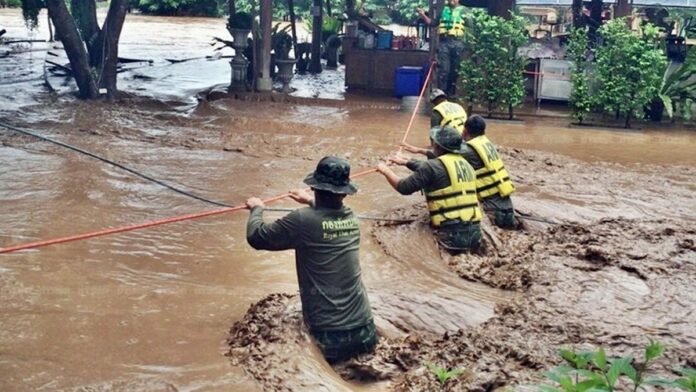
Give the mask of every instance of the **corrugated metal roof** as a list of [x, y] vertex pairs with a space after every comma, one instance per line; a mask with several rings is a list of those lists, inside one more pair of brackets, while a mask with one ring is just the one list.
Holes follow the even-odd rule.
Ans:
[[[634, 0], [634, 6], [643, 6], [650, 5], [654, 6], [677, 7], [685, 7], [696, 8], [696, 0], [661, 0], [657, 1], [639, 0]], [[568, 6], [572, 5], [572, 0], [516, 0], [517, 5], [531, 5], [564, 6]], [[605, 0], [604, 3], [615, 3], [615, 1]]]

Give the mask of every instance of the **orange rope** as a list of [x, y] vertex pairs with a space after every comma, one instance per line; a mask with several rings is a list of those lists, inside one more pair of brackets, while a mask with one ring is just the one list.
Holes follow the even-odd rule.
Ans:
[[[429, 68], [428, 73], [425, 80], [420, 92], [416, 105], [410, 119], [409, 124], [402, 139], [401, 143], [406, 143], [409, 134], [418, 109], [419, 107], [424, 93], [427, 88], [432, 72], [433, 68], [435, 64], [435, 61], [432, 61]], [[403, 146], [399, 146], [399, 152], [403, 151]]]
[[[47, 240], [34, 242], [2, 248], [0, 248], [0, 254], [15, 252], [17, 251], [42, 247], [46, 246], [87, 239], [102, 236], [147, 228], [160, 225], [188, 220], [196, 219], [231, 212], [239, 211], [247, 208], [245, 204], [237, 206], [214, 210], [151, 221], [139, 224], [114, 228], [93, 232]], [[403, 140], [405, 141], [408, 135], [418, 108], [432, 71], [432, 63], [430, 69], [407, 129]], [[289, 197], [290, 193], [286, 193], [264, 200], [264, 203], [269, 204]], [[351, 176], [352, 179], [360, 177], [377, 172], [377, 169], [373, 168], [356, 173]]]

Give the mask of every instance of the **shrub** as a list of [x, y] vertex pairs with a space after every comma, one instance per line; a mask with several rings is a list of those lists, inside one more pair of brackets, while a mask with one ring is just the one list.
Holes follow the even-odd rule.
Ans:
[[514, 15], [510, 21], [497, 16], [491, 16], [481, 10], [476, 10], [469, 15], [470, 21], [467, 27], [464, 39], [465, 46], [463, 59], [459, 71], [459, 89], [463, 97], [470, 105], [477, 104], [487, 107], [489, 117], [495, 109], [504, 109], [509, 111], [510, 119], [513, 115], [512, 108], [521, 104], [524, 96], [524, 84], [523, 73], [527, 60], [517, 54], [518, 48], [526, 42], [527, 34], [523, 18]]
[[622, 113], [625, 117], [625, 127], [629, 128], [631, 119], [642, 115], [645, 107], [658, 95], [666, 62], [666, 58], [662, 50], [658, 45], [658, 29], [650, 24], [644, 25], [641, 37], [630, 30], [624, 18], [609, 21], [598, 30], [603, 42], [596, 50], [596, 73], [598, 88], [595, 97], [595, 103], [604, 113], [614, 113], [618, 118]]

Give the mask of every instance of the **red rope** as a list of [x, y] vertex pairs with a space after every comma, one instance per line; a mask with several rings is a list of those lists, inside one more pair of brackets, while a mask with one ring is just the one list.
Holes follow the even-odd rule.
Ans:
[[[185, 215], [147, 222], [145, 223], [108, 229], [99, 231], [64, 237], [49, 240], [39, 241], [7, 247], [0, 249], [0, 254], [8, 253], [52, 245], [75, 241], [124, 232], [137, 230], [170, 223], [201, 218], [246, 209], [246, 205], [238, 205], [240, 206], [230, 207], [193, 214]], [[403, 144], [406, 141], [422, 98], [430, 79], [435, 61], [433, 61], [430, 66], [425, 80], [402, 141]], [[356, 173], [351, 176], [352, 179], [377, 172], [377, 168], [372, 168]], [[281, 200], [289, 197], [289, 193], [286, 193], [264, 200], [266, 204]], [[401, 151], [402, 147], [398, 150]]]
[[[420, 92], [416, 105], [410, 119], [409, 124], [402, 139], [401, 143], [406, 143], [409, 134], [418, 109], [420, 105], [423, 95], [428, 85], [432, 72], [434, 66], [436, 62], [432, 61], [429, 68], [428, 73], [425, 80]], [[403, 146], [399, 146], [399, 152], [403, 151]]]
[[[240, 206], [230, 207], [174, 217], [151, 221], [139, 224], [101, 230], [99, 231], [64, 237], [49, 240], [39, 241], [2, 248], [0, 248], [0, 254], [15, 252], [17, 251], [42, 247], [50, 245], [58, 244], [87, 239], [113, 234], [142, 229], [165, 224], [201, 218], [225, 213], [238, 211], [246, 209], [246, 205], [238, 205]], [[269, 204], [289, 197], [289, 192], [263, 200], [265, 204]], [[353, 174], [350, 178], [358, 178], [376, 172], [376, 168], [372, 168]]]

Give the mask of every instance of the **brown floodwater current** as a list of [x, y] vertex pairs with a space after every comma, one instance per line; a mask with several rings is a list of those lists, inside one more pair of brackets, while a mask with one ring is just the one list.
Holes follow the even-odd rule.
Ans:
[[[656, 331], [674, 347], [678, 360], [687, 362], [696, 348], [696, 302], [688, 284], [696, 277], [693, 227], [696, 220], [696, 134], [686, 129], [626, 131], [567, 128], [567, 120], [526, 118], [522, 123], [490, 122], [488, 135], [499, 145], [519, 190], [514, 199], [520, 211], [567, 224], [554, 227], [530, 220], [526, 231], [510, 234], [487, 228], [487, 255], [452, 258], [440, 253], [427, 227], [421, 195], [399, 197], [378, 174], [359, 179], [360, 192], [347, 202], [356, 212], [377, 216], [416, 218], [414, 224], [394, 225], [362, 221], [361, 265], [380, 331], [387, 342], [374, 361], [383, 365], [405, 336], [418, 335], [417, 345], [443, 355], [439, 360], [413, 350], [415, 359], [446, 362], [458, 357], [436, 337], [448, 334], [471, 344], [471, 357], [480, 354], [472, 336], [510, 336], [509, 346], [526, 330], [531, 341], [539, 326], [550, 325], [546, 309], [573, 308], [566, 316], [591, 324], [602, 315], [609, 326], [633, 338], [634, 330]], [[373, 383], [345, 380], [326, 363], [298, 323], [297, 299], [274, 297], [247, 313], [249, 306], [274, 293], [297, 293], [293, 252], [257, 252], [245, 244], [245, 211], [0, 256], [0, 390], [199, 390], [244, 391], [268, 389], [374, 391], [422, 386], [413, 365], [403, 367], [404, 377]], [[209, 198], [237, 204], [252, 196], [271, 197], [298, 186], [320, 157], [333, 153], [348, 157], [358, 171], [393, 153], [410, 119], [395, 100], [344, 95], [340, 75], [327, 72], [320, 79], [300, 78], [295, 95], [346, 100], [299, 103], [260, 103], [225, 99], [196, 102], [196, 93], [230, 78], [228, 61], [200, 59], [169, 66], [164, 59], [210, 56], [210, 36], [226, 36], [222, 19], [128, 16], [124, 29], [121, 55], [154, 59], [154, 65], [122, 73], [120, 87], [139, 96], [118, 103], [84, 102], [47, 93], [41, 83], [45, 46], [16, 48], [17, 53], [0, 60], [0, 121], [27, 128], [82, 147]], [[172, 192], [84, 156], [2, 130], [0, 140], [0, 247], [218, 208]], [[242, 320], [252, 326], [273, 323], [281, 340], [250, 349], [254, 358], [228, 352], [228, 330]], [[601, 343], [623, 347], [606, 334], [565, 329], [554, 339], [544, 335], [528, 347], [549, 351], [553, 343]], [[0, 9], [0, 24], [13, 37], [26, 37], [18, 11]], [[423, 146], [427, 141], [428, 118], [417, 117], [409, 141]], [[258, 345], [265, 341], [254, 328], [243, 325], [235, 330]], [[576, 281], [582, 289], [542, 291]], [[548, 360], [529, 354], [528, 362], [546, 366]], [[533, 253], [556, 263], [547, 267]], [[499, 338], [488, 350], [504, 345]], [[282, 214], [266, 212], [269, 220]], [[672, 275], [677, 263], [682, 275]], [[36, 36], [45, 37], [44, 24]], [[581, 252], [584, 262], [572, 258]], [[293, 207], [287, 200], [276, 205]], [[638, 260], [632, 268], [625, 260]]]

